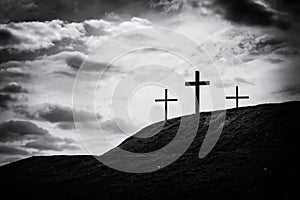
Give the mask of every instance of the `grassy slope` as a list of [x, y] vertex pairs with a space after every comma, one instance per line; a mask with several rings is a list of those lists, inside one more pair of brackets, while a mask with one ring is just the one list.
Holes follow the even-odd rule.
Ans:
[[[180, 159], [165, 168], [155, 172], [143, 174], [132, 174], [116, 171], [100, 163], [93, 156], [66, 156], [34, 157], [0, 167], [0, 181], [2, 192], [6, 192], [13, 196], [21, 194], [36, 199], [70, 198], [77, 199], [119, 199], [136, 198], [151, 199], [160, 198], [209, 199], [293, 199], [292, 195], [296, 190], [296, 181], [299, 169], [296, 164], [299, 120], [297, 116], [300, 110], [300, 102], [288, 102], [290, 103], [263, 105], [252, 107], [228, 110], [224, 129], [220, 138], [214, 149], [203, 159], [198, 159], [198, 153], [207, 129], [210, 113], [201, 114], [198, 133], [190, 147]], [[173, 139], [178, 127], [180, 118], [170, 120], [161, 132], [147, 139], [129, 138], [120, 145], [124, 149], [136, 152], [148, 152], [162, 147]], [[159, 123], [147, 127], [138, 134], [150, 134], [160, 125]], [[191, 122], [191, 126], [196, 123], [194, 115], [186, 116]], [[103, 156], [109, 156], [110, 152]]]

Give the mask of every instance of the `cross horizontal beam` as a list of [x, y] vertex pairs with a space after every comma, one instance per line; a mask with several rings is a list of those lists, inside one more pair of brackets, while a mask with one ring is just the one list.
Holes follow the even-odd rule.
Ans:
[[248, 96], [241, 96], [237, 97], [233, 96], [229, 96], [225, 98], [228, 99], [238, 99], [236, 98], [241, 99], [247, 99], [251, 98]]
[[210, 85], [210, 81], [199, 81], [197, 82], [185, 82], [185, 86], [193, 86], [206, 85]]
[[177, 99], [165, 99], [167, 100], [163, 99], [156, 99], [155, 102], [159, 102], [172, 101], [177, 101]]

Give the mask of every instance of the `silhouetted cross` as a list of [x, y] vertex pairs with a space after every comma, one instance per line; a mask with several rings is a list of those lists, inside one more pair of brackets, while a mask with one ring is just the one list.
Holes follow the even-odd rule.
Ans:
[[239, 99], [249, 99], [249, 96], [239, 96], [238, 93], [238, 86], [236, 86], [236, 96], [229, 96], [225, 98], [228, 99], [235, 99], [236, 101], [236, 108], [240, 107], [239, 106]]
[[155, 99], [155, 102], [165, 102], [165, 121], [167, 121], [167, 117], [168, 107], [168, 102], [171, 101], [177, 101], [177, 99], [168, 99], [168, 91], [169, 90], [165, 89], [165, 98], [163, 99]]
[[196, 71], [195, 74], [195, 82], [187, 82], [186, 81], [185, 86], [195, 86], [195, 95], [196, 93], [195, 100], [195, 113], [199, 113], [200, 101], [200, 86], [205, 85], [210, 85], [210, 82], [208, 81], [200, 81], [200, 75], [199, 71]]

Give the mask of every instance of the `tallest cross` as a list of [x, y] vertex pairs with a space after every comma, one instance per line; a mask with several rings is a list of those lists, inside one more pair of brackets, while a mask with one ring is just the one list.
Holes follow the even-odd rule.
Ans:
[[200, 75], [199, 71], [196, 71], [195, 74], [195, 81], [193, 82], [187, 82], [186, 81], [185, 86], [195, 86], [195, 113], [199, 113], [200, 103], [200, 86], [206, 85], [210, 85], [210, 82], [208, 81], [200, 81]]

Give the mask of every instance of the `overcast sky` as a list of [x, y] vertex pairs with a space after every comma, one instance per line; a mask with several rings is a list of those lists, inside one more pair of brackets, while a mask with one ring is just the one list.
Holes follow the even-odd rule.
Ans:
[[[234, 107], [234, 101], [227, 101], [213, 106], [211, 91], [224, 91], [225, 95], [234, 95], [236, 85], [240, 86], [240, 95], [249, 95], [251, 99], [240, 101], [242, 106], [299, 100], [300, 89], [299, 53], [300, 5], [297, 1], [289, 0], [157, 0], [150, 1], [134, 0], [54, 0], [50, 1], [38, 0], [0, 0], [0, 160], [2, 164], [34, 155], [73, 154], [102, 154], [142, 127], [163, 119], [163, 104], [156, 104], [153, 99], [163, 97], [164, 87], [169, 88], [169, 96], [179, 98], [180, 103], [169, 103], [169, 118], [194, 113], [193, 88], [184, 88], [184, 81], [193, 80], [195, 69], [180, 57], [165, 51], [156, 49], [145, 49], [131, 52], [114, 61], [107, 59], [114, 53], [142, 45], [151, 47], [154, 41], [166, 47], [172, 44], [173, 49], [193, 59], [197, 50], [201, 59], [194, 59], [194, 63], [203, 71], [203, 78], [211, 81], [211, 86], [201, 88], [201, 110], [207, 111]], [[79, 83], [82, 94], [95, 100], [93, 104], [80, 98], [75, 108], [71, 106], [75, 76], [83, 63], [90, 67], [82, 72], [82, 78]], [[126, 35], [130, 31], [156, 27], [174, 31], [174, 35], [163, 32], [139, 31]], [[118, 111], [126, 101], [129, 117], [119, 116]], [[119, 38], [112, 45], [102, 48], [101, 44], [106, 41], [111, 41], [115, 37]], [[176, 33], [200, 46], [198, 50], [181, 38]], [[98, 72], [102, 72], [108, 64], [112, 64], [100, 81]], [[82, 131], [79, 136], [74, 127], [73, 112], [76, 117], [76, 127]], [[213, 67], [218, 71], [219, 75], [209, 73]], [[99, 134], [98, 121], [105, 136]], [[105, 139], [111, 137], [109, 142]]]

